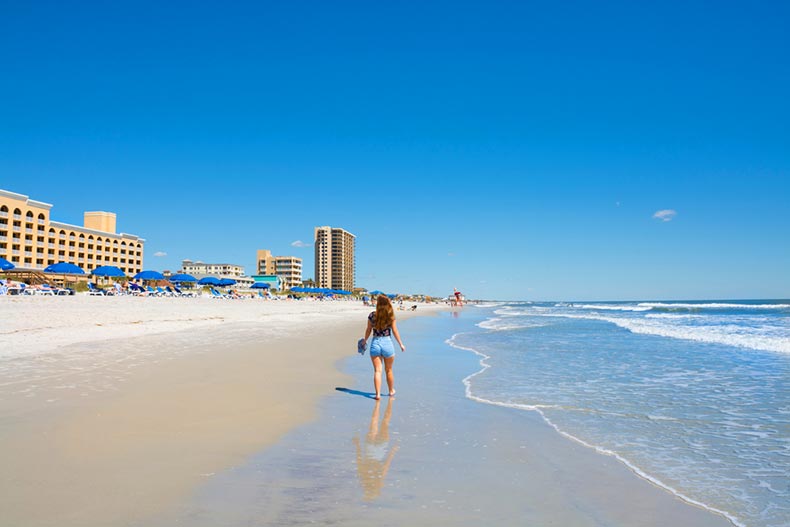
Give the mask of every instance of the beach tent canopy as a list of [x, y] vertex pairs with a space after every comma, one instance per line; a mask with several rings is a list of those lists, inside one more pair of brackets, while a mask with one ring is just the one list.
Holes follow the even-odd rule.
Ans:
[[220, 281], [218, 278], [209, 276], [207, 277], [202, 278], [196, 282], [200, 285], [220, 285]]
[[125, 275], [124, 271], [119, 268], [115, 266], [99, 266], [90, 273], [95, 276], [116, 277], [124, 277]]
[[1, 257], [0, 258], [0, 271], [4, 271], [9, 270], [15, 268], [15, 265], [7, 260]]
[[193, 276], [188, 274], [181, 273], [179, 274], [175, 274], [170, 277], [170, 282], [196, 282], [198, 279]]
[[61, 262], [47, 266], [44, 270], [44, 272], [49, 273], [74, 274], [85, 274], [85, 271], [78, 266], [74, 264], [66, 262]]
[[163, 280], [164, 276], [163, 274], [153, 270], [144, 270], [134, 275], [133, 279], [152, 280]]
[[251, 285], [252, 290], [253, 289], [266, 289], [270, 288], [270, 284], [262, 282], [256, 282]]
[[236, 284], [236, 280], [228, 278], [221, 278], [223, 279], [219, 279], [219, 281], [217, 285], [222, 286], [229, 286], [234, 285]]

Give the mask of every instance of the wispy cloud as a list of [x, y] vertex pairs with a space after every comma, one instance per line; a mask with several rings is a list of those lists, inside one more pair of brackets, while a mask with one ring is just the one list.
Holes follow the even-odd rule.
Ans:
[[292, 241], [291, 246], [300, 248], [304, 248], [312, 245], [309, 243], [304, 242], [300, 240], [297, 240], [293, 242]]
[[665, 209], [657, 211], [653, 214], [653, 218], [657, 219], [664, 222], [669, 222], [677, 215], [677, 211], [672, 209]]
[[153, 254], [153, 256], [158, 257], [163, 257], [167, 256], [167, 253], [162, 251], [158, 251]]

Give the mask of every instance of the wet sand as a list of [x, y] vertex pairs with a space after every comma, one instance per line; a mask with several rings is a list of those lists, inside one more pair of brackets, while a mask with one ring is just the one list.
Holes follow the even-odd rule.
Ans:
[[202, 483], [277, 442], [289, 429], [317, 418], [317, 402], [349, 378], [334, 366], [337, 360], [353, 353], [369, 309], [358, 303], [261, 303], [191, 299], [81, 298], [43, 298], [9, 300], [0, 305], [0, 314], [6, 322], [0, 335], [4, 343], [0, 356], [0, 524], [27, 526], [88, 526], [141, 525], [187, 499]]
[[438, 317], [413, 318], [399, 325], [408, 350], [395, 361], [397, 397], [372, 401], [371, 365], [367, 357], [349, 357], [340, 362], [340, 368], [348, 376], [336, 391], [321, 401], [318, 419], [286, 434], [280, 442], [250, 457], [234, 469], [213, 475], [184, 503], [145, 525], [248, 526], [327, 524], [350, 526], [449, 525], [676, 526], [731, 526], [726, 518], [685, 502], [636, 475], [613, 457], [605, 456], [561, 436], [535, 413], [481, 404], [465, 398], [462, 379], [479, 368], [479, 358], [448, 346], [444, 340], [456, 332], [457, 320], [445, 312]]

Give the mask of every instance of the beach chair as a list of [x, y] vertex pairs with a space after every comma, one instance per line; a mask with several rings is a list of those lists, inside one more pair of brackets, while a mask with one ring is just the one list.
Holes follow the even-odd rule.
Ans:
[[53, 289], [49, 284], [41, 284], [37, 289], [36, 293], [38, 294], [51, 296], [55, 296], [57, 291], [54, 287]]
[[174, 291], [177, 296], [186, 297], [191, 297], [196, 296], [191, 292], [186, 292], [182, 290], [177, 286], [173, 284], [173, 289]]
[[147, 296], [161, 296], [154, 288], [150, 286], [146, 286], [145, 289], [146, 293], [147, 291]]
[[211, 298], [223, 298], [221, 299], [227, 298], [227, 297], [217, 290], [212, 287], [209, 289], [211, 294]]
[[105, 292], [101, 289], [95, 286], [92, 282], [87, 282], [88, 288], [88, 294], [91, 296], [104, 296]]
[[156, 286], [156, 291], [159, 296], [174, 296], [173, 292], [168, 289], [168, 290], [163, 289], [161, 286]]

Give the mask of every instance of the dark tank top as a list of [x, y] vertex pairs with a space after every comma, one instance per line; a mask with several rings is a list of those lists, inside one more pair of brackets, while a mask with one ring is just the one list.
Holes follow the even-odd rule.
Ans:
[[391, 327], [387, 327], [380, 331], [375, 329], [375, 312], [371, 312], [368, 317], [368, 319], [373, 327], [373, 337], [387, 337], [391, 336]]

